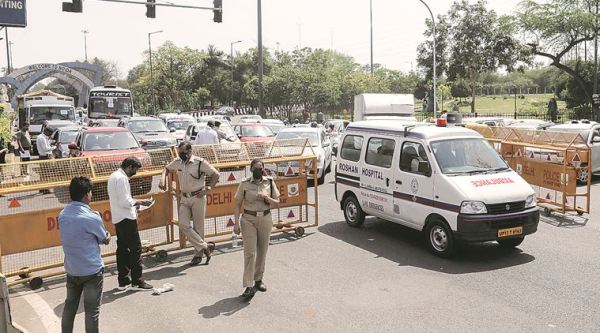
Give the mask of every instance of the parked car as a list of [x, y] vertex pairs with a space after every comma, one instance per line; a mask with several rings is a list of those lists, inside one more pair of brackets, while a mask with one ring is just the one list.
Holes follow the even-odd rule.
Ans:
[[233, 124], [243, 123], [250, 122], [256, 122], [263, 119], [262, 118], [260, 115], [239, 115], [231, 118], [232, 125]]
[[74, 143], [78, 134], [82, 127], [77, 125], [72, 125], [70, 126], [64, 126], [56, 128], [49, 126], [48, 127], [53, 132], [51, 138], [55, 143], [56, 147], [53, 152], [55, 158], [62, 158], [69, 157], [70, 153], [69, 144]]
[[163, 121], [157, 118], [141, 116], [139, 117], [130, 117], [121, 119], [119, 123], [119, 127], [124, 127], [130, 130], [140, 143], [144, 149], [153, 149], [177, 146], [177, 141], [174, 135], [168, 129]]
[[179, 142], [183, 141], [185, 138], [187, 128], [191, 125], [195, 124], [197, 120], [188, 118], [173, 118], [166, 119], [166, 126], [176, 139], [178, 143]]
[[463, 123], [474, 123], [483, 124], [494, 127], [500, 127], [507, 126], [515, 122], [515, 120], [513, 119], [508, 118], [490, 117], [475, 117], [469, 118], [463, 117], [462, 120]]
[[[592, 158], [590, 167], [591, 173], [596, 175], [600, 174], [600, 124], [588, 121], [586, 122], [582, 122], [578, 121], [577, 123], [562, 124], [549, 127], [546, 131], [557, 132], [566, 132], [579, 133], [591, 149], [591, 158]], [[577, 175], [577, 179], [580, 184], [587, 184], [589, 176], [587, 172], [582, 168], [587, 166], [585, 165], [581, 165], [582, 169], [581, 168]]]
[[116, 118], [107, 118], [105, 119], [95, 119], [90, 121], [89, 124], [90, 127], [117, 127], [120, 121], [120, 119]]
[[[317, 157], [317, 173], [316, 177], [312, 176], [318, 179], [318, 184], [323, 184], [327, 173], [331, 172], [332, 158], [332, 152], [331, 143], [323, 128], [300, 127], [302, 128], [286, 128], [281, 130], [276, 136], [276, 140], [295, 139], [300, 139], [304, 138], [308, 139], [308, 143], [312, 148]], [[290, 164], [293, 170], [297, 172], [298, 165]], [[303, 154], [308, 154], [312, 153], [310, 149], [306, 149]], [[307, 169], [311, 167], [311, 165], [307, 165]]]
[[264, 142], [273, 141], [275, 137], [274, 133], [271, 130], [268, 126], [256, 123], [241, 123], [233, 126], [234, 130], [238, 136], [241, 142]]
[[533, 119], [519, 119], [512, 123], [507, 126], [508, 127], [523, 129], [538, 130], [545, 130], [549, 127], [554, 125], [554, 123], [543, 120]]

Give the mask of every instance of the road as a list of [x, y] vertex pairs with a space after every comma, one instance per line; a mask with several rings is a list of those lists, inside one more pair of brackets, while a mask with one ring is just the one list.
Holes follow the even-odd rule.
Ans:
[[[474, 331], [497, 332], [598, 332], [600, 319], [600, 258], [598, 247], [600, 236], [600, 207], [592, 205], [592, 215], [542, 218], [538, 232], [528, 237], [518, 249], [504, 250], [494, 243], [463, 246], [452, 261], [436, 257], [426, 252], [421, 233], [370, 217], [361, 229], [348, 228], [333, 193], [334, 189], [331, 173], [325, 184], [319, 187], [320, 209], [320, 227], [307, 230], [307, 234], [299, 239], [285, 234], [272, 238], [264, 280], [269, 289], [267, 293], [258, 293], [250, 303], [240, 300], [243, 256], [241, 248], [233, 249], [227, 243], [220, 247], [209, 266], [188, 267], [191, 251], [169, 254], [168, 262], [158, 263], [151, 259], [145, 259], [145, 276], [154, 286], [168, 282], [175, 285], [174, 291], [158, 296], [143, 292], [117, 292], [116, 268], [111, 266], [105, 276], [101, 323], [102, 331], [121, 332], [260, 331], [264, 332], [299, 331], [334, 332], [455, 332]], [[12, 288], [11, 303], [14, 321], [34, 332], [58, 332], [65, 294], [64, 277], [45, 282], [41, 290], [31, 291], [24, 287]], [[83, 311], [81, 305], [74, 330], [83, 331]], [[600, 197], [600, 179], [592, 186], [592, 198]]]

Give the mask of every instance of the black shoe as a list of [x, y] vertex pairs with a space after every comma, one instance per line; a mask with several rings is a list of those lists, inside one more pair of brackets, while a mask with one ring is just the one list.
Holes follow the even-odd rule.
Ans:
[[262, 281], [263, 280], [258, 280], [260, 281], [256, 281], [254, 287], [255, 289], [262, 292], [266, 292], [267, 291], [267, 287], [266, 286]]
[[250, 299], [250, 298], [254, 297], [255, 293], [255, 291], [253, 287], [247, 287], [241, 296], [242, 297], [246, 299]]
[[215, 243], [211, 242], [209, 242], [207, 248], [203, 250], [203, 252], [207, 259], [205, 264], [208, 265], [210, 261], [212, 256], [212, 252], [213, 252], [216, 246]]
[[131, 288], [132, 290], [147, 291], [151, 291], [153, 288], [153, 286], [144, 281], [141, 281], [137, 283], [132, 283]]
[[193, 257], [189, 265], [192, 266], [196, 266], [201, 263], [202, 259], [202, 253], [201, 253], [198, 255]]
[[126, 280], [120, 281], [119, 282], [118, 290], [122, 290], [121, 291], [129, 289], [131, 286], [131, 281], [128, 277]]

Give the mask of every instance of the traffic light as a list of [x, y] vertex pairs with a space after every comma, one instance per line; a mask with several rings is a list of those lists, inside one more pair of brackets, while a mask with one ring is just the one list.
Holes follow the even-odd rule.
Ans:
[[221, 23], [222, 21], [222, 0], [213, 0], [214, 7], [213, 12], [213, 21], [217, 23]]
[[70, 12], [81, 13], [82, 11], [82, 0], [73, 0], [70, 2], [63, 2], [62, 5], [62, 11], [65, 12]]
[[147, 0], [148, 5], [147, 3], [146, 8], [147, 6], [146, 16], [149, 18], [155, 18], [156, 16], [156, 7], [157, 6], [153, 5], [156, 1], [157, 0]]

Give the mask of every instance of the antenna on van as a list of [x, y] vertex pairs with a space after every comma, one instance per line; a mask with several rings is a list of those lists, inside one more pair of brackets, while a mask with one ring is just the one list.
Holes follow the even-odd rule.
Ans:
[[415, 125], [408, 125], [404, 127], [404, 136], [405, 138], [408, 134], [408, 131], [413, 129], [413, 128], [417, 126]]

